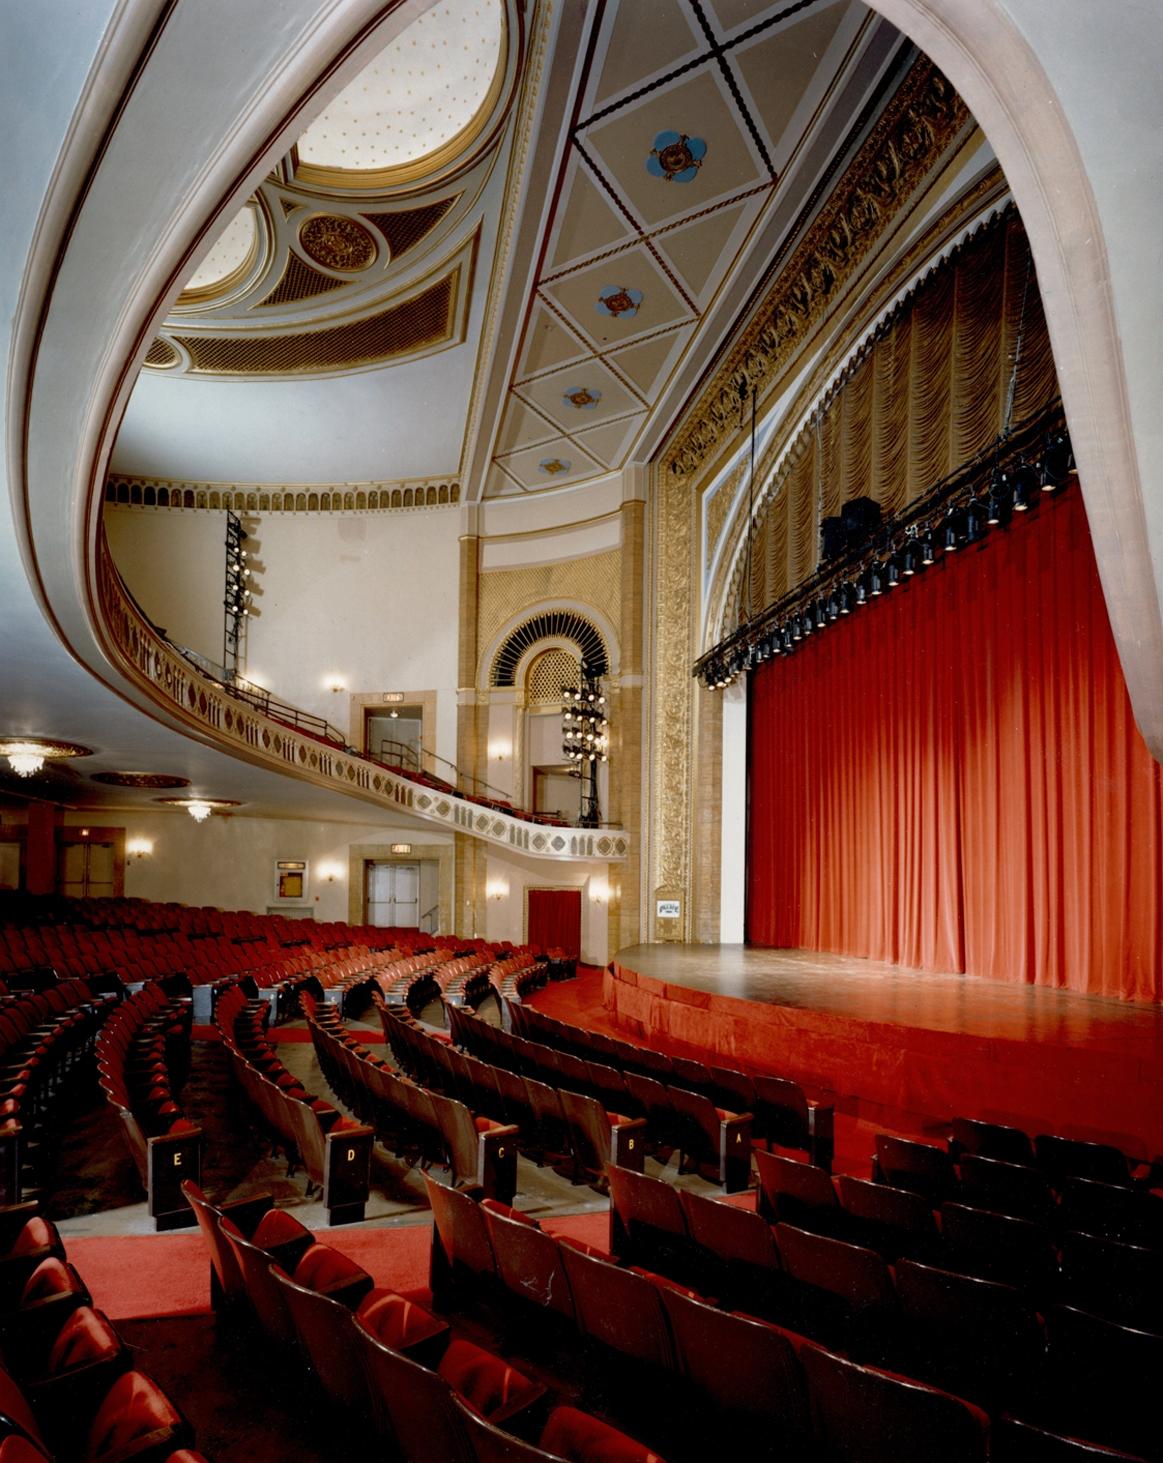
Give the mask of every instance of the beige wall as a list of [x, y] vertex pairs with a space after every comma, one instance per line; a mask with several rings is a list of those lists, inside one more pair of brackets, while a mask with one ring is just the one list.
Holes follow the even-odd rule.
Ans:
[[[455, 508], [409, 514], [272, 515], [244, 520], [251, 535], [253, 611], [247, 626], [243, 672], [286, 701], [347, 731], [350, 694], [376, 694], [385, 690], [435, 691], [437, 698], [433, 751], [455, 762], [458, 610], [457, 581], [459, 518]], [[105, 515], [113, 556], [145, 613], [178, 642], [216, 661], [221, 660], [225, 514], [211, 512], [110, 508]], [[328, 690], [332, 678], [343, 682], [343, 692]]]
[[[412, 843], [417, 858], [423, 858], [425, 846], [448, 841], [411, 829], [392, 828], [389, 824], [344, 824], [215, 815], [198, 825], [184, 812], [149, 811], [122, 813], [101, 809], [86, 820], [79, 812], [64, 815], [65, 826], [85, 826], [86, 821], [125, 828], [127, 849], [139, 838], [150, 839], [153, 852], [139, 859], [126, 856], [125, 896], [262, 912], [276, 906], [274, 865], [277, 859], [305, 859], [309, 862], [307, 896], [303, 901], [320, 921], [347, 920], [349, 849], [356, 845], [384, 845], [400, 840]], [[330, 882], [326, 876], [328, 869], [335, 874]]]

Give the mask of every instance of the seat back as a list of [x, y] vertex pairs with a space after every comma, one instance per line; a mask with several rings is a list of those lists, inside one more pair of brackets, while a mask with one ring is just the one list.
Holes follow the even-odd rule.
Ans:
[[192, 1441], [189, 1428], [178, 1409], [157, 1384], [140, 1372], [130, 1370], [113, 1383], [92, 1420], [84, 1453], [85, 1463], [113, 1463], [148, 1448], [155, 1455], [165, 1443], [177, 1447]]
[[804, 1347], [800, 1355], [806, 1373], [817, 1435], [828, 1458], [842, 1459], [846, 1463], [962, 1463], [985, 1463], [987, 1456], [988, 1418], [973, 1405], [938, 1389], [839, 1357], [817, 1347]]
[[243, 1277], [231, 1248], [219, 1231], [219, 1221], [222, 1211], [210, 1203], [199, 1186], [189, 1179], [181, 1183], [181, 1191], [194, 1211], [200, 1231], [209, 1253], [213, 1277], [220, 1295], [228, 1302], [236, 1301], [246, 1292]]
[[1087, 1463], [1146, 1463], [1141, 1457], [1103, 1445], [1061, 1435], [1013, 1418], [1003, 1417], [995, 1422], [991, 1430], [990, 1463]]
[[1144, 1379], [1163, 1376], [1163, 1334], [1125, 1327], [1071, 1307], [1060, 1306], [1047, 1310], [1047, 1406], [1062, 1431], [1150, 1458], [1158, 1457], [1159, 1441], [1158, 1400], [1153, 1386], [1144, 1385]]
[[874, 1177], [878, 1182], [922, 1194], [935, 1206], [945, 1199], [954, 1196], [956, 1181], [951, 1158], [946, 1150], [923, 1143], [879, 1133], [876, 1138], [876, 1151]]
[[611, 1262], [583, 1252], [564, 1237], [559, 1244], [581, 1330], [587, 1337], [627, 1357], [658, 1368], [671, 1368], [672, 1350], [669, 1330], [658, 1287], [644, 1277]]
[[282, 1294], [271, 1273], [272, 1261], [268, 1253], [246, 1238], [227, 1216], [219, 1219], [220, 1232], [230, 1247], [243, 1278], [250, 1306], [267, 1336], [278, 1345], [289, 1347], [296, 1343], [296, 1332]]
[[839, 1204], [832, 1178], [824, 1168], [757, 1149], [753, 1154], [759, 1181], [759, 1212], [770, 1222], [788, 1222], [800, 1228], [824, 1232], [834, 1232], [838, 1224]]
[[774, 1231], [777, 1247], [786, 1269], [795, 1281], [836, 1295], [856, 1309], [890, 1308], [895, 1300], [892, 1278], [882, 1256], [866, 1248], [784, 1224], [777, 1224]]
[[563, 1261], [556, 1240], [533, 1222], [513, 1217], [491, 1200], [483, 1200], [481, 1205], [501, 1281], [510, 1294], [544, 1309], [559, 1314], [572, 1323], [576, 1320], [574, 1305]]
[[610, 1249], [621, 1258], [667, 1274], [678, 1268], [681, 1272], [690, 1258], [687, 1223], [679, 1191], [673, 1185], [618, 1166], [609, 1168], [611, 1211]]
[[956, 1203], [945, 1203], [941, 1209], [942, 1244], [950, 1268], [1026, 1289], [1033, 1295], [1046, 1294], [1056, 1279], [1058, 1270], [1057, 1256], [1049, 1230], [1032, 1221]]
[[1061, 1203], [1058, 1217], [1061, 1230], [1086, 1233], [1163, 1251], [1163, 1193], [1124, 1187], [1076, 1177], [1061, 1183]]
[[809, 1138], [807, 1100], [802, 1088], [794, 1081], [757, 1073], [754, 1077], [756, 1131], [759, 1136], [785, 1147], [802, 1148], [807, 1146]]
[[271, 1271], [274, 1283], [280, 1288], [284, 1304], [290, 1316], [298, 1342], [308, 1363], [331, 1400], [343, 1408], [366, 1414], [370, 1401], [356, 1337], [352, 1312], [346, 1305], [293, 1280], [276, 1265]]
[[902, 1254], [930, 1254], [936, 1248], [937, 1230], [933, 1209], [928, 1198], [908, 1190], [842, 1175], [835, 1182], [847, 1225], [853, 1238], [892, 1259]]
[[472, 1459], [458, 1412], [454, 1406], [452, 1388], [441, 1376], [381, 1343], [356, 1316], [353, 1322], [360, 1359], [364, 1370], [373, 1418], [383, 1438], [393, 1442], [401, 1457], [409, 1463], [419, 1463], [425, 1459], [447, 1459], [451, 1463], [466, 1463]]
[[993, 1410], [1012, 1405], [1025, 1396], [1042, 1362], [1044, 1339], [1040, 1318], [1029, 1301], [1014, 1287], [910, 1261], [900, 1261], [896, 1267], [896, 1285], [905, 1326], [911, 1372]]
[[729, 1439], [732, 1451], [747, 1456], [749, 1441], [758, 1442], [763, 1456], [763, 1431], [769, 1429], [767, 1445], [776, 1437], [788, 1456], [797, 1457], [806, 1451], [811, 1429], [806, 1386], [795, 1343], [796, 1339], [775, 1325], [725, 1311], [668, 1288], [660, 1293], [673, 1333], [677, 1366], [713, 1418], [711, 1426], [720, 1432], [720, 1445]]
[[425, 1186], [434, 1221], [432, 1268], [430, 1282], [434, 1294], [448, 1284], [481, 1284], [497, 1278], [496, 1264], [486, 1223], [478, 1203], [467, 1194], [437, 1183], [425, 1174]]
[[727, 1265], [742, 1265], [756, 1270], [776, 1272], [782, 1267], [770, 1226], [756, 1211], [683, 1190], [680, 1196], [691, 1240]]
[[1163, 1252], [1082, 1233], [1068, 1233], [1063, 1236], [1061, 1269], [1063, 1298], [1069, 1304], [1128, 1326], [1144, 1329], [1163, 1329]]
[[974, 1155], [964, 1154], [959, 1161], [959, 1193], [956, 1197], [968, 1205], [1045, 1224], [1055, 1215], [1056, 1201], [1048, 1177], [1037, 1168]]
[[1034, 1146], [1037, 1163], [1056, 1186], [1070, 1178], [1089, 1179], [1114, 1185], [1129, 1186], [1132, 1181], [1127, 1158], [1117, 1147], [1107, 1144], [1071, 1139], [1054, 1135], [1039, 1134], [1035, 1139]]
[[949, 1149], [955, 1159], [966, 1153], [1013, 1163], [1029, 1165], [1034, 1163], [1034, 1148], [1029, 1136], [1023, 1131], [1014, 1127], [969, 1118], [955, 1117], [952, 1123], [952, 1138]]

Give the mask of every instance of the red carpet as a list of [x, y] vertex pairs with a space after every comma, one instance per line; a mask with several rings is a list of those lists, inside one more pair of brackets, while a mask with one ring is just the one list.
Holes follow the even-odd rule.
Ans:
[[[67, 1255], [92, 1294], [95, 1306], [115, 1320], [204, 1314], [209, 1310], [209, 1257], [199, 1231], [185, 1233], [115, 1237], [76, 1237], [66, 1240]], [[365, 1268], [379, 1285], [403, 1292], [421, 1291], [427, 1286], [431, 1228], [430, 1221], [390, 1228], [350, 1227], [316, 1230], [320, 1240], [336, 1248]], [[609, 1237], [607, 1212], [548, 1219], [544, 1227], [553, 1234], [569, 1235], [605, 1248]]]

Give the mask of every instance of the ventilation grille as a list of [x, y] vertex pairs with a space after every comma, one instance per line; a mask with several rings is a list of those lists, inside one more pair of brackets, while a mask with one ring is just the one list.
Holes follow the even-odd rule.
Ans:
[[580, 666], [577, 658], [560, 648], [553, 648], [538, 656], [531, 665], [527, 677], [527, 700], [560, 704], [562, 687], [578, 685]]
[[439, 223], [456, 201], [455, 197], [425, 207], [394, 213], [368, 213], [363, 216], [378, 229], [387, 241], [393, 259], [400, 257], [419, 242]]
[[540, 641], [557, 638], [569, 640], [578, 647], [579, 659], [591, 667], [596, 675], [605, 675], [608, 670], [608, 657], [601, 635], [594, 625], [578, 613], [570, 611], [553, 611], [534, 616], [511, 633], [496, 655], [491, 672], [491, 684], [497, 687], [514, 685], [516, 667], [522, 656]]
[[152, 342], [145, 359], [145, 365], [161, 369], [171, 368], [179, 362], [180, 356], [169, 343], [159, 336]]
[[281, 336], [215, 337], [174, 337], [190, 353], [190, 373], [257, 376], [319, 373], [359, 367], [402, 356], [451, 339], [459, 269], [413, 299], [369, 318], [317, 332]]
[[293, 254], [289, 254], [283, 274], [277, 285], [255, 308], [263, 308], [301, 300], [326, 293], [342, 287], [343, 281], [331, 279], [304, 263]]

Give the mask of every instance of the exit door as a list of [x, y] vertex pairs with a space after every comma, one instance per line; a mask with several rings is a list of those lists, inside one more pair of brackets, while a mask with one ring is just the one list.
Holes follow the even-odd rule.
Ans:
[[111, 897], [122, 893], [123, 864], [120, 868], [115, 843], [95, 840], [69, 841], [62, 839], [57, 846], [57, 892], [70, 897], [83, 898]]
[[418, 927], [420, 912], [420, 863], [390, 863], [368, 862], [366, 866], [367, 876], [366, 900], [367, 908], [367, 923], [381, 927]]

